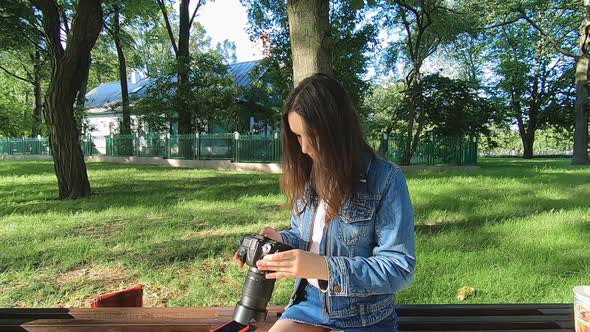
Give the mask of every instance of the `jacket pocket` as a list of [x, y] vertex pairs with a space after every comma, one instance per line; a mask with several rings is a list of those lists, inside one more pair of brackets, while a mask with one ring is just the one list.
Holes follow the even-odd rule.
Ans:
[[355, 245], [359, 238], [368, 236], [373, 228], [373, 221], [376, 210], [381, 199], [381, 195], [376, 194], [356, 193], [354, 199], [345, 201], [340, 211], [340, 220], [338, 236], [339, 240], [346, 245]]

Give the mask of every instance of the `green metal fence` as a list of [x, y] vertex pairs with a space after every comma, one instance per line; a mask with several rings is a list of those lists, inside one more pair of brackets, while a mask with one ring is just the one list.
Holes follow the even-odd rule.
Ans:
[[0, 139], [0, 154], [9, 154], [7, 155], [16, 154], [39, 155], [49, 155], [51, 154], [49, 146], [48, 138], [9, 138], [7, 139]]
[[[155, 134], [141, 135], [116, 135], [101, 137], [81, 137], [81, 148], [86, 156], [98, 155], [119, 156], [158, 157], [177, 159], [220, 160], [230, 160], [236, 162], [279, 162], [281, 158], [281, 147], [280, 140], [277, 134], [272, 136], [262, 135], [242, 135], [235, 133], [229, 134], [211, 134], [167, 135]], [[477, 138], [449, 137], [434, 137], [420, 140], [410, 160], [409, 164], [420, 164], [433, 165], [440, 164], [463, 165], [475, 165], [477, 161]], [[48, 138], [11, 138], [9, 139], [0, 139], [0, 154], [51, 154]], [[400, 164], [407, 164], [408, 143], [403, 136], [369, 139], [369, 144], [377, 151], [388, 159]]]
[[369, 139], [370, 145], [383, 156], [399, 164], [416, 164], [435, 165], [439, 164], [460, 165], [473, 165], [477, 164], [478, 150], [477, 152], [478, 141], [476, 137], [432, 137], [419, 140], [414, 153], [413, 153], [409, 162], [407, 160], [407, 156], [410, 146], [406, 137], [402, 136], [395, 136], [393, 137], [385, 137], [378, 139]]

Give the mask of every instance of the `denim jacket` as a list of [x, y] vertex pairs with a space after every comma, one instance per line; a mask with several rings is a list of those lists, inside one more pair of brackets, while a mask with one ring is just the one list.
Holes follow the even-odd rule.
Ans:
[[[352, 199], [346, 200], [343, 204], [338, 215], [326, 224], [320, 246], [320, 254], [326, 257], [329, 273], [329, 279], [327, 283], [320, 281], [320, 287], [324, 289], [321, 300], [324, 312], [330, 318], [340, 320], [344, 326], [365, 326], [374, 324], [394, 314], [395, 293], [408, 287], [412, 281], [416, 259], [413, 217], [413, 210], [404, 176], [398, 166], [368, 152], [363, 162], [363, 172]], [[282, 241], [302, 250], [308, 250], [311, 239], [311, 233], [317, 205], [317, 199], [307, 202], [304, 199], [297, 201], [291, 220], [291, 230], [281, 231]], [[289, 305], [297, 302], [306, 281], [298, 278], [295, 284], [295, 289]]]

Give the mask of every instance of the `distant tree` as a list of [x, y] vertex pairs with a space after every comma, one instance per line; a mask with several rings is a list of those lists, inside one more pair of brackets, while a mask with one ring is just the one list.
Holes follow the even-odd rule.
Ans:
[[[2, 44], [2, 63], [0, 63], [0, 71], [30, 85], [33, 90], [34, 102], [30, 132], [30, 137], [35, 137], [41, 133], [43, 94], [43, 81], [49, 76], [48, 63], [48, 54], [43, 42], [43, 37], [40, 31], [41, 19], [40, 15], [34, 12], [32, 7], [29, 3], [13, 0], [6, 0], [0, 8], [0, 15], [2, 19], [0, 23], [0, 44]], [[25, 123], [12, 118], [12, 122]]]
[[401, 37], [390, 43], [388, 50], [388, 63], [392, 66], [400, 62], [407, 66], [405, 81], [407, 86], [408, 106], [405, 144], [404, 153], [399, 161], [403, 164], [408, 164], [418, 145], [419, 139], [426, 125], [427, 109], [419, 103], [422, 99], [421, 83], [423, 66], [427, 58], [431, 56], [443, 45], [453, 42], [458, 36], [472, 28], [471, 16], [461, 15], [460, 11], [441, 0], [409, 1], [401, 0], [385, 1], [378, 5], [388, 24], [388, 28], [397, 32], [401, 31]]
[[129, 102], [129, 95], [127, 79], [127, 62], [124, 49], [128, 49], [128, 53], [133, 47], [133, 41], [131, 35], [126, 31], [126, 27], [130, 25], [138, 16], [149, 16], [155, 19], [159, 10], [156, 4], [149, 0], [132, 0], [134, 1], [107, 0], [105, 6], [107, 11], [104, 26], [115, 45], [118, 60], [119, 74], [119, 79], [121, 90], [121, 103], [122, 117], [121, 134], [127, 135], [131, 134], [131, 116]]

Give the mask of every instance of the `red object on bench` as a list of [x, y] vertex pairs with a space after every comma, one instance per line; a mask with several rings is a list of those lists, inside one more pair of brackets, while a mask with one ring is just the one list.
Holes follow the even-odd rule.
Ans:
[[111, 293], [101, 295], [94, 299], [91, 303], [91, 308], [106, 307], [143, 307], [143, 285], [139, 284], [131, 288]]

